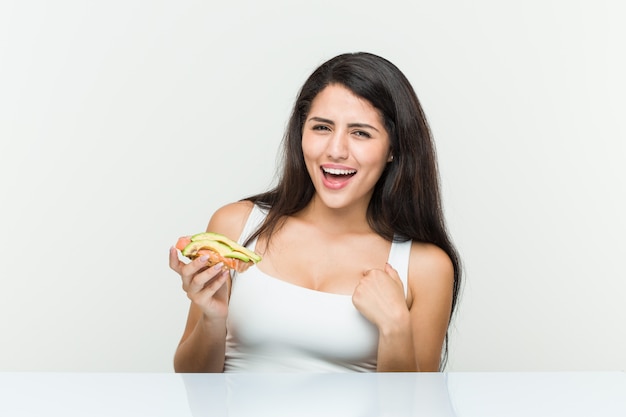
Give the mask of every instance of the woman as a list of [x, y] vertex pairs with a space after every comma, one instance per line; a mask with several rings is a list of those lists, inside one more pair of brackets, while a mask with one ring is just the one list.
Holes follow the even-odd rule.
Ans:
[[179, 261], [175, 248], [170, 251], [170, 267], [182, 277], [183, 287], [191, 301], [187, 323], [173, 361], [176, 372], [271, 371], [437, 371], [446, 357], [448, 323], [455, 308], [460, 281], [459, 259], [447, 234], [442, 213], [435, 152], [427, 122], [413, 88], [403, 74], [390, 62], [369, 52], [339, 55], [320, 66], [306, 81], [299, 94], [285, 135], [282, 172], [277, 186], [270, 191], [221, 207], [211, 218], [207, 229], [238, 239], [263, 256], [263, 261], [242, 274], [223, 272], [220, 265], [206, 269], [206, 259], [199, 258], [188, 264]]

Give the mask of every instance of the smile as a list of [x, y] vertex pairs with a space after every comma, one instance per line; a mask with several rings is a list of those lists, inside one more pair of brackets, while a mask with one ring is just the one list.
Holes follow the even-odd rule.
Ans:
[[334, 176], [350, 176], [354, 175], [357, 171], [356, 170], [340, 169], [332, 168], [328, 168], [322, 167], [322, 170], [326, 176], [326, 174]]
[[321, 171], [323, 175], [323, 182], [325, 187], [332, 190], [337, 190], [347, 186], [351, 179], [358, 171], [353, 169], [348, 169], [329, 167], [321, 167]]

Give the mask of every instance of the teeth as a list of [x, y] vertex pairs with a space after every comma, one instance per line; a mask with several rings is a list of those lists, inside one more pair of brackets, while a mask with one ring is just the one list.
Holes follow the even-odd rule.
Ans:
[[322, 167], [323, 171], [326, 173], [334, 175], [348, 175], [355, 174], [357, 170], [334, 169], [336, 168], [326, 168]]

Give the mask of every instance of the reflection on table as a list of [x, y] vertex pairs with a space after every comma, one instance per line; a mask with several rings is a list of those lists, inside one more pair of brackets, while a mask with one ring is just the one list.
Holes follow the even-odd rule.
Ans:
[[[215, 384], [211, 377], [195, 374], [183, 375], [192, 416], [226, 415], [230, 417], [247, 416], [340, 416], [344, 417], [433, 415], [445, 417], [454, 416], [447, 388], [447, 374], [440, 373], [420, 374], [411, 373], [383, 374], [321, 373], [317, 374], [227, 374], [223, 376], [224, 384]], [[219, 404], [222, 409], [216, 409]]]
[[178, 417], [223, 416], [233, 417], [250, 416], [316, 416], [329, 417], [369, 416], [392, 417], [417, 416], [440, 417], [577, 416], [626, 417], [626, 374], [622, 372], [501, 373], [444, 373], [338, 374], [185, 374], [163, 373], [90, 373], [0, 372], [0, 415], [13, 417], [49, 415], [78, 416], [174, 416]]

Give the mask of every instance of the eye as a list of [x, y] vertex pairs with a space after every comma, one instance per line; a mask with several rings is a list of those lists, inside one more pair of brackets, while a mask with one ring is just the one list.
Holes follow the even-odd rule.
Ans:
[[330, 131], [330, 129], [327, 125], [323, 125], [319, 124], [320, 125], [316, 125], [312, 126], [312, 130], [317, 131]]
[[372, 137], [371, 134], [365, 131], [361, 130], [357, 130], [353, 132], [354, 135], [361, 138], [370, 138]]

